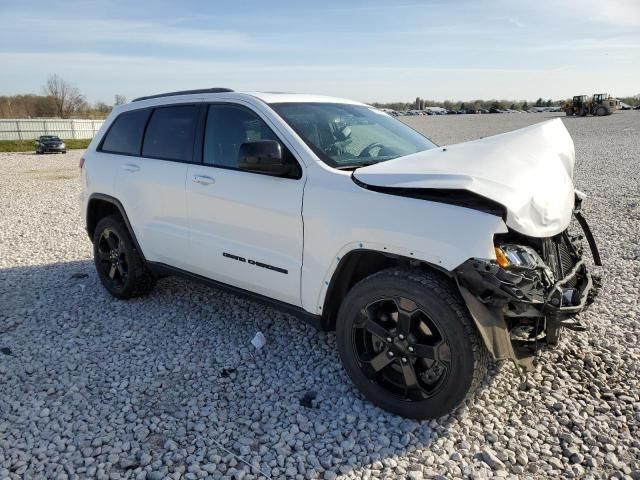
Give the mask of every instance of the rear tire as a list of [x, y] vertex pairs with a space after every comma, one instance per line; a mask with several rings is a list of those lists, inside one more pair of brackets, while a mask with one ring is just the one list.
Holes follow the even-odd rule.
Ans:
[[355, 385], [371, 402], [388, 411], [408, 418], [421, 419], [436, 418], [449, 413], [472, 395], [486, 374], [488, 354], [472, 320], [455, 286], [446, 278], [425, 270], [391, 268], [369, 276], [357, 284], [349, 291], [340, 308], [337, 321], [337, 345], [343, 365]]
[[142, 257], [136, 248], [127, 228], [119, 216], [112, 215], [103, 218], [99, 221], [95, 229], [93, 238], [94, 250], [94, 261], [98, 275], [103, 285], [112, 296], [121, 299], [127, 299], [142, 296], [150, 292], [155, 284], [155, 278], [146, 267]]

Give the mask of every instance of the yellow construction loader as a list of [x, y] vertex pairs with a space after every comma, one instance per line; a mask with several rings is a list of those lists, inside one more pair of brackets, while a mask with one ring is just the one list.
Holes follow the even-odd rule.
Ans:
[[574, 96], [572, 100], [567, 102], [564, 107], [564, 110], [567, 116], [577, 115], [580, 116], [585, 116], [589, 114], [597, 116], [602, 116], [609, 115], [619, 108], [621, 102], [617, 99], [612, 97], [608, 94], [595, 94], [590, 98], [586, 95]]

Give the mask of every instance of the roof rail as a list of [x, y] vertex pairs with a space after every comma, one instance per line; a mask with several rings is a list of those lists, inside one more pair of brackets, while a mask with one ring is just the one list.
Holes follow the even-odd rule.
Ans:
[[207, 89], [201, 89], [189, 90], [177, 91], [159, 94], [135, 98], [132, 102], [140, 101], [149, 99], [173, 96], [209, 93], [218, 93], [233, 92], [234, 90], [226, 88], [209, 88]]

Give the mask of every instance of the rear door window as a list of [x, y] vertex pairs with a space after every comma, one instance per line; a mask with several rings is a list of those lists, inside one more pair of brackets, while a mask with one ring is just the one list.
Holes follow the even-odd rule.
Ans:
[[155, 109], [147, 126], [142, 151], [142, 156], [177, 161], [189, 162], [193, 160], [194, 139], [197, 107], [193, 105], [181, 105], [158, 108]]
[[110, 127], [101, 147], [101, 151], [129, 155], [140, 155], [140, 152], [145, 125], [150, 113], [149, 109], [124, 112], [118, 116]]

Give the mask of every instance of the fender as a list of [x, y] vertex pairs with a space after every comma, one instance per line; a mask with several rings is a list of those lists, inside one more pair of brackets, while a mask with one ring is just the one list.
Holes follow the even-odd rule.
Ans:
[[[367, 248], [352, 248], [343, 255], [336, 257], [335, 267], [332, 271], [329, 282], [325, 279], [323, 286], [320, 311], [324, 311], [323, 316], [324, 324], [332, 329], [339, 306], [339, 302], [347, 293], [353, 283], [354, 276], [356, 282], [369, 275], [393, 265], [403, 264], [408, 267], [415, 266], [427, 267], [440, 273], [450, 279], [452, 286], [458, 290], [469, 314], [479, 332], [485, 346], [495, 360], [512, 360], [527, 370], [531, 370], [531, 357], [520, 356], [516, 353], [512, 344], [508, 327], [500, 309], [489, 309], [464, 287], [460, 284], [457, 271], [450, 271], [443, 267], [424, 260], [419, 259], [414, 256], [398, 255], [388, 248], [384, 250], [374, 250]], [[348, 260], [353, 252], [376, 254], [369, 263], [366, 258], [353, 262]], [[380, 254], [388, 258], [389, 262], [380, 261]], [[366, 266], [363, 271], [358, 269], [362, 262], [366, 262]]]
[[346, 172], [337, 175], [318, 168], [309, 174], [305, 187], [303, 212], [304, 224], [304, 246], [301, 289], [302, 306], [314, 314], [322, 314], [329, 285], [341, 259], [353, 250], [370, 250], [433, 266], [440, 270], [450, 272], [470, 257], [491, 258], [495, 256], [493, 241], [494, 235], [508, 232], [505, 222], [498, 216], [477, 210], [439, 202], [411, 198], [364, 189], [355, 184]]
[[371, 242], [359, 242], [355, 241], [345, 245], [335, 256], [324, 277], [321, 289], [318, 294], [316, 309], [317, 314], [328, 314], [327, 305], [329, 298], [328, 294], [335, 286], [340, 276], [344, 273], [344, 269], [351, 254], [356, 253], [360, 253], [364, 254], [369, 253], [388, 257], [390, 263], [395, 263], [402, 262], [408, 265], [425, 265], [444, 274], [452, 279], [454, 274], [442, 266], [442, 261], [439, 257], [426, 255], [424, 252], [419, 252], [391, 245], [384, 245]]
[[144, 254], [139, 244], [124, 207], [118, 199], [112, 196], [100, 193], [92, 193], [89, 198], [87, 205], [85, 224], [87, 232], [91, 241], [93, 241], [91, 230], [89, 227], [90, 223], [91, 202], [94, 200], [100, 200], [111, 204], [117, 208], [122, 218], [136, 248], [144, 261], [146, 261]]

